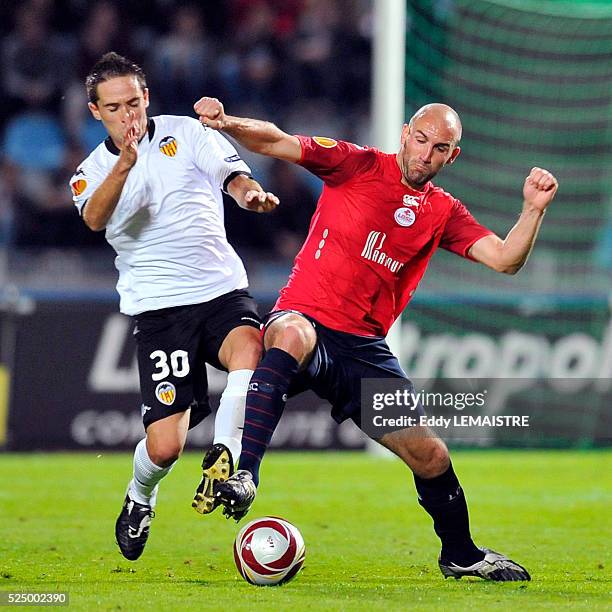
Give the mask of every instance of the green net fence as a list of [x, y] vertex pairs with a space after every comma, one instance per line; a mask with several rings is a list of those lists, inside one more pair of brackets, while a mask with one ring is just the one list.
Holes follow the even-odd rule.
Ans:
[[[542, 228], [534, 260], [517, 283], [530, 289], [608, 291], [612, 264], [612, 52], [612, 3], [465, 0], [428, 2], [414, 0], [409, 3], [409, 25], [406, 70], [406, 112], [408, 116], [422, 104], [442, 99], [459, 110], [464, 126], [463, 152], [456, 166], [445, 170], [438, 181], [465, 201], [478, 218], [503, 236], [513, 224], [520, 209], [522, 180], [534, 164], [551, 170], [558, 176], [561, 188]], [[443, 281], [452, 281], [452, 272]]]
[[[515, 0], [408, 0], [406, 75], [406, 117], [423, 104], [443, 100], [458, 110], [464, 126], [461, 157], [435, 180], [462, 200], [479, 220], [504, 237], [520, 213], [523, 180], [533, 165], [550, 169], [559, 179], [560, 189], [545, 218], [536, 247], [526, 267], [515, 277], [502, 276], [445, 253], [437, 254], [411, 308], [406, 311], [403, 324], [402, 361], [411, 376], [426, 378], [439, 376], [524, 377], [533, 380], [504, 407], [495, 410], [513, 410], [537, 395], [540, 419], [546, 420], [547, 408], [560, 429], [554, 440], [612, 440], [610, 381], [612, 374], [612, 327], [610, 320], [612, 280], [612, 2], [571, 2]], [[532, 435], [530, 443], [545, 442], [546, 433]], [[574, 380], [565, 390], [555, 380]]]

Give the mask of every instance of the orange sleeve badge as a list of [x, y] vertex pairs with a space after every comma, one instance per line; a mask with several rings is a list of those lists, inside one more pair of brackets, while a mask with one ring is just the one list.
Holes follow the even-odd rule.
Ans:
[[87, 186], [87, 184], [86, 180], [82, 179], [78, 179], [71, 184], [71, 189], [74, 196], [80, 196], [85, 190]]
[[336, 146], [337, 145], [337, 141], [333, 139], [326, 137], [322, 137], [317, 136], [313, 137], [313, 139], [316, 143], [325, 148], [332, 148]]

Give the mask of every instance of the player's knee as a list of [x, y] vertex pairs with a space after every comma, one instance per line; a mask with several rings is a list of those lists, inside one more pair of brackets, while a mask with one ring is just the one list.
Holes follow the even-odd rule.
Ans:
[[154, 464], [160, 467], [168, 467], [178, 460], [183, 450], [183, 445], [178, 441], [165, 441], [162, 443], [157, 443], [148, 448], [148, 453], [151, 460]]
[[249, 333], [243, 335], [240, 339], [240, 344], [235, 346], [230, 356], [226, 361], [226, 366], [229, 370], [240, 369], [255, 369], [261, 359], [262, 353], [262, 345], [260, 336], [258, 331], [253, 328], [254, 335]]
[[152, 462], [159, 467], [168, 467], [178, 459], [183, 449], [186, 439], [190, 416], [190, 412], [185, 410], [156, 421], [149, 425], [147, 429], [147, 451]]
[[292, 316], [288, 315], [275, 321], [266, 334], [266, 349], [274, 347], [286, 351], [300, 361], [311, 352], [316, 343], [316, 334], [311, 324], [304, 318], [298, 315]]
[[255, 369], [261, 358], [262, 350], [262, 345], [259, 331], [253, 327], [245, 326], [241, 326], [231, 331], [225, 339], [219, 351], [219, 360], [228, 370], [243, 369]]
[[244, 338], [244, 344], [241, 352], [256, 364], [260, 361], [262, 354], [263, 349], [261, 339], [258, 331], [255, 335], [249, 335]]

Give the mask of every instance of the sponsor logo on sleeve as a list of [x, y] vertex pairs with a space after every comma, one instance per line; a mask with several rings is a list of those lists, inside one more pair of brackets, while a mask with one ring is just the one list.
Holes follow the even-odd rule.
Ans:
[[234, 155], [224, 158], [224, 161], [228, 163], [231, 163], [241, 161], [241, 157], [237, 154], [234, 154]]
[[155, 395], [160, 402], [168, 406], [172, 405], [176, 398], [176, 391], [175, 386], [171, 383], [167, 381], [161, 381], [157, 386], [155, 391]]
[[80, 196], [84, 192], [87, 187], [87, 181], [83, 179], [78, 179], [71, 183], [71, 189], [74, 196]]
[[322, 147], [327, 148], [333, 148], [333, 147], [337, 146], [337, 141], [333, 139], [326, 137], [322, 137], [316, 136], [312, 138], [316, 143]]
[[176, 139], [172, 136], [166, 136], [160, 141], [159, 148], [161, 152], [165, 155], [169, 157], [173, 157], [177, 154], [178, 146]]

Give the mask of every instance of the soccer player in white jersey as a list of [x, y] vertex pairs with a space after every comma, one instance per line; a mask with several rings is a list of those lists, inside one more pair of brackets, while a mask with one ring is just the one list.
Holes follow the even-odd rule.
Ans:
[[246, 290], [248, 283], [243, 263], [226, 239], [223, 217], [222, 190], [230, 194], [243, 209], [267, 213], [279, 204], [275, 195], [263, 190], [229, 142], [213, 130], [205, 128], [194, 118], [166, 115], [148, 118], [149, 93], [142, 68], [116, 53], [107, 53], [96, 63], [85, 81], [91, 114], [103, 123], [109, 135], [78, 168], [70, 181], [74, 201], [86, 225], [93, 231], [106, 230], [106, 239], [116, 252], [121, 312], [134, 318], [137, 345], [143, 421], [147, 436], [135, 447], [133, 475], [116, 526], [116, 539], [123, 555], [131, 561], [140, 557], [146, 543], [160, 480], [168, 474], [183, 449], [188, 430], [209, 414], [205, 362], [230, 372], [215, 420], [215, 439], [203, 462], [203, 476], [192, 505], [203, 515], [215, 509], [214, 486], [231, 475], [241, 451], [241, 434], [248, 383], [260, 357], [259, 318], [255, 302]]

